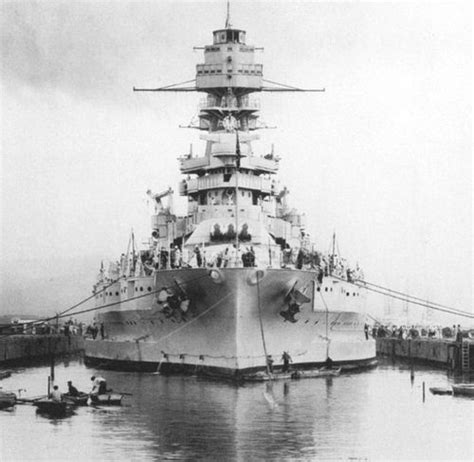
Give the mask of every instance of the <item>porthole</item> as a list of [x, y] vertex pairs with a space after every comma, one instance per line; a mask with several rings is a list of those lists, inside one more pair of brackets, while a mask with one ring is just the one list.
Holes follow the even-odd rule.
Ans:
[[151, 288], [151, 287], [148, 287], [147, 289], [150, 293], [152, 289]]
[[136, 286], [135, 291], [138, 291], [138, 287], [137, 288]]
[[143, 287], [140, 287], [140, 291], [142, 292], [143, 291]]
[[333, 290], [332, 286], [330, 289], [331, 293]]
[[320, 292], [320, 287], [317, 287], [317, 291]]
[[357, 294], [353, 293], [353, 297], [354, 296]]
[[328, 287], [325, 287], [325, 292], [329, 291], [328, 290]]
[[350, 296], [350, 293], [348, 292], [345, 294], [348, 296]]
[[116, 296], [120, 295], [119, 294], [118, 290], [116, 293]]

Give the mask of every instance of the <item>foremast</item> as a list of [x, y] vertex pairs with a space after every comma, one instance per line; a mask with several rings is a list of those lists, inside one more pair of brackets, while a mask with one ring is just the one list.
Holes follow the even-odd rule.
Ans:
[[[251, 142], [260, 138], [255, 132], [259, 127], [259, 102], [252, 97], [252, 93], [266, 91], [325, 91], [321, 90], [305, 90], [263, 80], [263, 65], [256, 60], [256, 51], [263, 49], [246, 44], [246, 32], [231, 25], [228, 9], [225, 28], [213, 31], [213, 44], [198, 48], [204, 50], [204, 62], [196, 66], [195, 86], [182, 86], [192, 81], [153, 89], [134, 88], [135, 91], [199, 91], [206, 95], [200, 102], [198, 123], [190, 127], [204, 131], [200, 138], [207, 142], [204, 155], [196, 158], [191, 151], [180, 158], [180, 171], [187, 177], [180, 183], [179, 194], [188, 197], [188, 212], [186, 217], [166, 216], [162, 213], [152, 217], [153, 238], [156, 248], [171, 243], [185, 244], [188, 249], [192, 246], [236, 241], [237, 248], [240, 236], [250, 244], [267, 245], [271, 261], [271, 248], [284, 248], [290, 240], [299, 241], [304, 237], [304, 216], [289, 208], [287, 202], [288, 189], [281, 189], [274, 175], [278, 170], [279, 159], [272, 150], [263, 156], [254, 155]], [[261, 229], [250, 238], [249, 229], [260, 228], [260, 224], [266, 228], [265, 233]], [[212, 231], [204, 233], [203, 226], [214, 226], [214, 240]], [[254, 240], [255, 234], [260, 234], [260, 239]]]
[[[270, 154], [264, 158], [253, 156], [251, 141], [258, 139], [258, 135], [251, 133], [257, 128], [259, 103], [248, 95], [261, 90], [263, 86], [263, 65], [255, 62], [255, 47], [246, 44], [246, 31], [232, 27], [228, 16], [226, 22], [226, 28], [213, 31], [213, 44], [204, 47], [204, 62], [196, 66], [196, 90], [207, 94], [200, 104], [199, 124], [196, 128], [208, 132], [200, 137], [206, 141], [206, 148], [203, 158], [193, 158], [191, 154], [181, 159], [181, 172], [189, 176], [182, 183], [181, 194], [189, 197], [189, 215], [195, 217], [195, 224], [207, 219], [227, 217], [235, 219], [235, 229], [232, 225], [226, 232], [229, 240], [235, 239], [236, 248], [239, 244], [240, 225], [247, 219], [260, 220], [263, 201], [274, 193], [277, 188], [276, 181], [269, 178], [278, 170], [278, 158]], [[242, 219], [239, 224], [239, 215]]]

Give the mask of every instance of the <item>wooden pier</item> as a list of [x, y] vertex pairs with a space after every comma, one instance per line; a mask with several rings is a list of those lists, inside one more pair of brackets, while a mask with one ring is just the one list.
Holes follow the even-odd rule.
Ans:
[[391, 337], [378, 337], [376, 340], [376, 347], [377, 355], [409, 359], [430, 364], [439, 367], [443, 367], [462, 372], [467, 372], [474, 371], [474, 340], [463, 338], [462, 342], [449, 339], [432, 339], [428, 338], [406, 339], [402, 339]]
[[52, 354], [59, 356], [65, 354], [76, 353], [84, 350], [84, 338], [80, 335], [71, 335], [69, 336], [56, 334], [46, 335], [37, 335], [19, 334], [0, 337], [0, 365], [22, 364], [31, 360], [46, 358], [50, 358]]

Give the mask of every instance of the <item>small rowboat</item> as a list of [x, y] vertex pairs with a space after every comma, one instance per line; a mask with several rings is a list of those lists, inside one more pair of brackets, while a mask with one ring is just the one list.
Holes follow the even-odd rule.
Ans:
[[0, 371], [0, 380], [10, 377], [12, 373], [12, 371], [7, 370], [5, 371]]
[[123, 394], [113, 393], [107, 393], [105, 394], [95, 395], [91, 395], [90, 397], [92, 404], [99, 405], [121, 405], [122, 397], [123, 399]]
[[78, 406], [87, 406], [87, 402], [90, 395], [86, 393], [80, 392], [80, 394], [75, 396], [68, 394], [63, 394], [63, 399], [67, 402], [73, 405]]
[[429, 388], [430, 392], [435, 395], [452, 395], [453, 393], [452, 389], [440, 387], [433, 387]]
[[264, 371], [260, 371], [253, 374], [248, 374], [243, 376], [242, 379], [245, 381], [252, 381], [257, 382], [273, 380], [299, 379], [306, 378], [310, 378], [329, 377], [336, 376], [340, 375], [341, 368], [319, 368], [321, 369], [307, 370], [306, 371], [300, 370], [296, 370], [289, 372], [276, 372], [270, 375]]
[[456, 385], [452, 385], [453, 393], [455, 395], [471, 396], [474, 397], [474, 384], [458, 384]]
[[33, 405], [37, 407], [37, 412], [48, 414], [52, 416], [64, 416], [71, 408], [69, 403], [65, 401], [54, 401], [45, 397], [44, 399], [37, 400], [33, 402]]
[[13, 393], [0, 391], [0, 409], [5, 409], [14, 406], [16, 402], [16, 395]]

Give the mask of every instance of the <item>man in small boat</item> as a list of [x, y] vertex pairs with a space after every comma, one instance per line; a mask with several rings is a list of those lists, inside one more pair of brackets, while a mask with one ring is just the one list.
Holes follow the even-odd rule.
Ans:
[[55, 402], [61, 402], [62, 400], [62, 396], [57, 385], [54, 385], [53, 390], [51, 393], [51, 400]]
[[80, 394], [76, 387], [75, 388], [72, 384], [72, 381], [68, 381], [67, 383], [68, 387], [68, 395], [73, 396], [79, 396]]
[[98, 377], [92, 376], [90, 381], [93, 381], [93, 387], [91, 393], [91, 395], [95, 395], [96, 396], [101, 394], [105, 394], [107, 392], [107, 388], [106, 381], [105, 379], [99, 376]]

